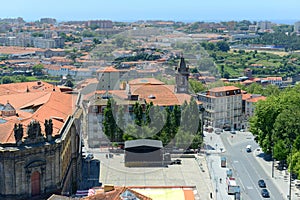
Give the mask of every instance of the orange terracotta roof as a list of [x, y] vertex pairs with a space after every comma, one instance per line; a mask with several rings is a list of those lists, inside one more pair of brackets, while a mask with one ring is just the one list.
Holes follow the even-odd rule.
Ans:
[[58, 56], [54, 57], [56, 56], [52, 57], [51, 56], [50, 60], [60, 62], [72, 62], [72, 60], [65, 57], [56, 57]]
[[249, 99], [246, 100], [246, 101], [254, 103], [259, 101], [260, 100], [266, 100], [266, 97], [262, 96], [258, 96], [260, 97], [253, 97]]
[[242, 100], [246, 100], [250, 98], [251, 98], [251, 94], [242, 94]]
[[260, 78], [254, 78], [253, 81], [255, 82], [263, 80]]
[[58, 48], [56, 49], [52, 48], [49, 50], [57, 52], [64, 52], [66, 50]]
[[249, 84], [254, 82], [251, 80], [246, 80], [240, 83], [245, 84]]
[[[181, 94], [177, 94], [175, 93], [176, 96], [178, 100], [179, 104], [180, 105], [181, 105], [186, 101], [188, 104], [191, 100], [191, 98], [193, 98], [191, 95], [182, 93]], [[203, 102], [201, 102], [197, 100], [196, 99], [196, 103], [199, 105], [203, 104], [201, 103]]]
[[54, 89], [59, 92], [59, 88], [51, 84], [41, 81], [35, 81], [33, 82], [24, 82], [20, 83], [2, 84], [0, 86], [0, 96], [2, 95], [6, 95], [20, 93], [25, 93], [27, 92], [27, 88], [30, 92], [51, 91]]
[[65, 69], [74, 69], [76, 67], [73, 66], [69, 66], [65, 65], [60, 68]]
[[208, 91], [212, 92], [221, 92], [233, 90], [237, 90], [240, 88], [233, 86], [222, 86], [224, 87], [219, 87], [213, 88]]
[[44, 68], [50, 70], [60, 70], [61, 68], [61, 66], [55, 65], [44, 65]]
[[268, 80], [281, 81], [282, 81], [282, 77], [267, 77], [266, 79]]
[[75, 68], [71, 70], [74, 71], [78, 71], [87, 72], [92, 71], [90, 69], [86, 68]]
[[147, 84], [156, 85], [164, 85], [164, 83], [154, 78], [139, 78], [137, 79], [136, 79], [129, 81], [129, 84], [132, 85], [143, 85]]
[[50, 96], [49, 92], [48, 92], [40, 91], [42, 92], [38, 92], [20, 93], [15, 93], [7, 95], [4, 95], [0, 96], [0, 102], [1, 104], [5, 104], [8, 101], [17, 108], [25, 108], [30, 106], [39, 105], [40, 105], [48, 101]]
[[[133, 95], [134, 94], [138, 94], [140, 98], [142, 98], [146, 100], [146, 102], [153, 102], [154, 105], [165, 106], [178, 105], [180, 104], [179, 101], [174, 93], [174, 92], [164, 85], [152, 85], [145, 84], [141, 85], [134, 85], [131, 87]], [[154, 99], [149, 96], [153, 96], [155, 97]]]
[[108, 67], [107, 67], [104, 69], [97, 70], [98, 73], [106, 73], [112, 72], [116, 72], [120, 71], [115, 68], [111, 66], [110, 66]]
[[134, 194], [138, 199], [143, 200], [151, 200], [151, 198], [145, 196], [127, 187], [123, 187], [125, 186], [121, 187], [114, 187], [114, 190], [106, 192], [103, 191], [105, 190], [100, 190], [96, 191], [96, 194], [94, 195], [83, 198], [83, 200], [117, 200], [121, 200], [124, 199], [120, 197], [121, 194], [127, 190]]
[[23, 47], [9, 46], [0, 46], [0, 54], [20, 54], [29, 53], [33, 53], [37, 51], [39, 51], [42, 49], [38, 48]]
[[[0, 103], [4, 104], [8, 101], [15, 108], [18, 115], [14, 116], [6, 117], [2, 117], [2, 119], [7, 121], [4, 123], [0, 123], [0, 143], [14, 143], [15, 141], [13, 129], [15, 123], [22, 123], [24, 128], [24, 134], [26, 137], [26, 128], [29, 123], [33, 120], [39, 121], [42, 129], [42, 134], [44, 131], [44, 126], [43, 126], [45, 119], [49, 119], [52, 118], [53, 122], [53, 135], [57, 135], [68, 117], [70, 115], [74, 112], [74, 104], [76, 100], [76, 97], [70, 94], [63, 93], [58, 90], [54, 91], [51, 90], [45, 91], [34, 91], [24, 92], [8, 91], [9, 94], [5, 94], [0, 95]], [[14, 89], [16, 87], [8, 87], [14, 84], [7, 84], [8, 88]], [[31, 112], [25, 109], [32, 109]]]

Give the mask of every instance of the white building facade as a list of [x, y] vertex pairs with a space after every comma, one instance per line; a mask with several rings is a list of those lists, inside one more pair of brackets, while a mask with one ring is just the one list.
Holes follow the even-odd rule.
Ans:
[[205, 93], [198, 93], [198, 100], [202, 102], [205, 110], [204, 115], [204, 124], [210, 126], [218, 128], [230, 127], [236, 129], [241, 128], [242, 112], [242, 94], [240, 88], [233, 86], [225, 86], [223, 87], [219, 87], [211, 89]]

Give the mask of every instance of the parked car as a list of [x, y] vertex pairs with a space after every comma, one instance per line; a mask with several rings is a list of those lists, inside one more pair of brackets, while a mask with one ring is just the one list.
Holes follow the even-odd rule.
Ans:
[[175, 159], [177, 160], [173, 160], [171, 163], [171, 165], [176, 164], [181, 165], [181, 160], [179, 159]]
[[224, 127], [223, 130], [226, 131], [230, 131], [232, 129], [229, 127]]
[[264, 188], [266, 187], [266, 184], [264, 180], [262, 179], [261, 178], [258, 182], [259, 187]]
[[262, 197], [266, 197], [264, 198], [270, 197], [269, 192], [267, 189], [262, 189], [261, 192]]

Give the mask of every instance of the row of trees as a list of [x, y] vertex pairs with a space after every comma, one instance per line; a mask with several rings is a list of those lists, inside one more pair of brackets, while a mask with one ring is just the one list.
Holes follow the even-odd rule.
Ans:
[[194, 149], [199, 148], [202, 143], [203, 139], [201, 131], [201, 121], [199, 115], [199, 110], [195, 100], [191, 99], [190, 103], [184, 102], [184, 104], [180, 106], [176, 105], [162, 109], [158, 106], [154, 106], [152, 102], [144, 104], [141, 104], [137, 102], [134, 104], [132, 113], [125, 112], [125, 106], [116, 106], [114, 99], [109, 99], [107, 102], [107, 106], [104, 111], [104, 115], [103, 126], [105, 135], [109, 138], [111, 142], [122, 142], [135, 139], [150, 139], [161, 140], [164, 146], [175, 146], [179, 148], [192, 148]]
[[150, 54], [146, 53], [141, 53], [139, 54], [138, 54], [134, 56], [123, 57], [119, 57], [114, 60], [114, 63], [118, 65], [119, 64], [122, 62], [127, 62], [143, 60], [150, 61], [156, 60], [161, 58], [161, 56], [159, 55]]
[[285, 48], [286, 51], [291, 50], [299, 50], [300, 48], [300, 37], [295, 34], [287, 34], [284, 32], [277, 31], [279, 32], [271, 33], [265, 33], [260, 36], [260, 37], [247, 40], [244, 40], [243, 43], [246, 44], [257, 44], [274, 45]]
[[206, 50], [213, 51], [221, 51], [226, 52], [230, 50], [230, 48], [227, 42], [225, 41], [218, 41], [217, 43], [207, 42], [205, 42], [201, 43], [202, 47]]
[[[298, 84], [293, 88], [288, 88], [280, 92], [280, 95], [272, 95], [268, 97], [266, 101], [259, 101], [256, 105], [255, 114], [250, 121], [250, 130], [256, 137], [256, 139], [263, 151], [269, 154], [273, 154], [273, 158], [274, 158], [282, 163], [288, 162], [289, 166], [292, 166], [293, 171], [296, 175], [300, 176], [300, 122], [300, 86]], [[289, 157], [293, 155], [291, 160]]]

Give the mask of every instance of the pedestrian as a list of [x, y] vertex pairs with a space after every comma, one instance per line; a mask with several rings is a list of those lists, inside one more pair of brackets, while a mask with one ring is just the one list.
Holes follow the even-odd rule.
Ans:
[[106, 159], [108, 159], [108, 154], [106, 154]]
[[220, 178], [220, 185], [222, 182], [222, 178]]

